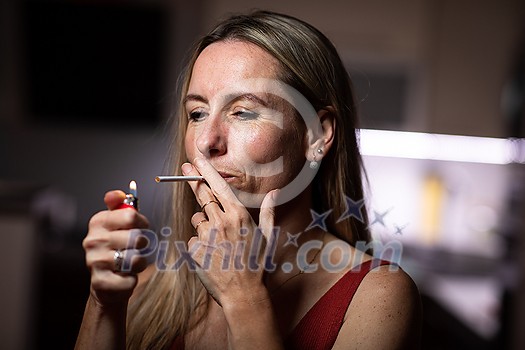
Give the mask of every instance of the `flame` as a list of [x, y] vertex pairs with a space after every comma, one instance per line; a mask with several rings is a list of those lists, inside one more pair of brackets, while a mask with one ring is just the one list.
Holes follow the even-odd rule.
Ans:
[[137, 185], [135, 181], [133, 180], [132, 180], [129, 185], [129, 187], [130, 191], [131, 191], [135, 192], [137, 189]]

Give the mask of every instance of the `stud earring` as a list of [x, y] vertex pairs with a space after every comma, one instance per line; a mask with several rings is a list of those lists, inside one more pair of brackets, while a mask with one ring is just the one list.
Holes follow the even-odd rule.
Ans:
[[[314, 151], [313, 157], [313, 161], [311, 161], [309, 165], [311, 169], [315, 170], [316, 169], [319, 167], [319, 163], [317, 161], [317, 155]], [[317, 153], [320, 155], [324, 154], [323, 153], [322, 149], [318, 148], [320, 149], [317, 149]]]

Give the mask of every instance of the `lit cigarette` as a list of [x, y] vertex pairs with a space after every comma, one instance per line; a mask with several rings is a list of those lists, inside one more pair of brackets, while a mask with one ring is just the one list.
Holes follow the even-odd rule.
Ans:
[[163, 182], [170, 182], [189, 181], [204, 181], [204, 177], [202, 176], [156, 176], [154, 180], [158, 183]]

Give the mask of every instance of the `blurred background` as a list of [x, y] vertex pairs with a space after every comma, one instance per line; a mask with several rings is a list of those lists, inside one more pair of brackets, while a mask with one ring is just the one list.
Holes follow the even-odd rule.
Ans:
[[0, 233], [1, 237], [0, 340], [4, 349], [72, 348], [90, 286], [81, 245], [90, 215], [104, 208], [102, 198], [107, 189], [126, 189], [130, 180], [137, 180], [141, 211], [154, 219], [159, 207], [154, 176], [162, 173], [168, 144], [166, 124], [174, 105], [173, 94], [182, 61], [192, 42], [227, 14], [259, 8], [295, 15], [319, 28], [335, 43], [355, 83], [362, 120], [362, 148], [370, 181], [369, 206], [372, 234], [386, 247], [392, 242], [402, 242], [401, 265], [412, 275], [421, 290], [424, 309], [423, 349], [525, 349], [525, 154], [522, 140], [525, 136], [525, 3], [520, 0], [428, 0], [312, 1], [196, 0], [190, 1], [133, 0], [103, 1], [1, 0], [0, 5]]

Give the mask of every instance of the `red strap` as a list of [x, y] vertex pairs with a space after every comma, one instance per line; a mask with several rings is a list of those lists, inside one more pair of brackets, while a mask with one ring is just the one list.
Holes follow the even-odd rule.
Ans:
[[307, 349], [312, 350], [331, 349], [339, 333], [339, 331], [343, 323], [345, 314], [352, 299], [361, 282], [368, 272], [376, 267], [391, 263], [387, 261], [374, 259], [365, 262], [355, 267], [338, 280], [316, 303], [305, 315], [287, 338], [285, 344], [286, 349]]
[[[373, 259], [365, 262], [355, 267], [338, 280], [314, 305], [305, 315], [287, 338], [285, 344], [286, 349], [316, 350], [327, 349], [331, 349], [337, 337], [349, 305], [361, 282], [368, 272], [376, 267], [391, 263], [384, 260]], [[175, 340], [170, 349], [177, 350], [184, 349], [185, 345], [183, 336], [179, 336]]]

